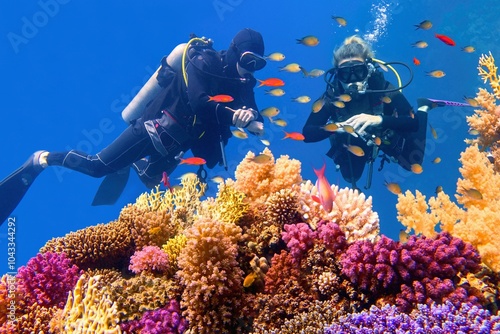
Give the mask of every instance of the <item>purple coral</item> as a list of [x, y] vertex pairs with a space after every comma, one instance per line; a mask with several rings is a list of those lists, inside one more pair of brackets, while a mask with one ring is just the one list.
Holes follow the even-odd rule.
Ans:
[[65, 253], [57, 253], [47, 252], [42, 254], [40, 253], [29, 260], [26, 266], [20, 267], [16, 276], [19, 286], [19, 291], [29, 305], [36, 303], [42, 306], [47, 307], [55, 306], [63, 308], [67, 300], [69, 291], [73, 289], [81, 273], [80, 269], [75, 265], [73, 265]]
[[307, 252], [307, 251], [313, 247], [316, 234], [306, 223], [299, 223], [295, 224], [284, 224], [284, 230], [282, 233], [282, 239], [286, 242], [291, 254], [295, 261], [299, 261]]
[[500, 329], [500, 316], [492, 316], [488, 311], [466, 303], [465, 303], [456, 308], [452, 303], [448, 302], [441, 305], [432, 304], [431, 306], [419, 304], [416, 310], [409, 314], [402, 313], [394, 306], [386, 305], [382, 309], [372, 306], [369, 311], [364, 311], [339, 318], [339, 322], [324, 330], [328, 334], [339, 333], [345, 334], [352, 333], [420, 333], [433, 333], [437, 334], [454, 333], [475, 333], [480, 334], [499, 333]]
[[163, 273], [167, 271], [169, 267], [168, 255], [163, 250], [156, 246], [147, 246], [140, 250], [135, 252], [132, 256], [130, 262], [129, 269], [137, 275], [143, 271], [158, 273]]
[[328, 250], [332, 251], [337, 256], [344, 252], [348, 245], [346, 239], [345, 234], [340, 228], [338, 224], [328, 221], [323, 220], [318, 223], [317, 232], [317, 238], [323, 242]]
[[162, 308], [155, 310], [145, 312], [141, 318], [141, 319], [127, 322], [120, 324], [121, 330], [126, 333], [156, 334], [179, 334], [184, 332], [188, 328], [186, 319], [182, 318], [179, 303], [177, 300], [172, 300]]
[[418, 303], [430, 303], [434, 301], [442, 301], [444, 297], [451, 298], [455, 303], [464, 302], [477, 302], [476, 298], [468, 298], [465, 290], [456, 290], [452, 280], [459, 273], [475, 272], [479, 269], [480, 259], [478, 252], [469, 244], [446, 233], [442, 233], [434, 238], [418, 237], [412, 236], [407, 244], [401, 244], [383, 236], [377, 243], [373, 244], [367, 241], [357, 241], [350, 245], [347, 250], [341, 257], [342, 273], [349, 278], [352, 283], [358, 285], [363, 290], [378, 293], [386, 289], [396, 289], [402, 291], [398, 296], [398, 306], [406, 310], [410, 305]]

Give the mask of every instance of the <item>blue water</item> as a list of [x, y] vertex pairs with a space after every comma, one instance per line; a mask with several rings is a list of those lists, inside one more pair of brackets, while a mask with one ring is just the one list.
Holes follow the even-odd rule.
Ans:
[[[498, 33], [500, 4], [497, 0], [440, 2], [436, 1], [359, 1], [350, 3], [326, 1], [289, 1], [285, 2], [257, 0], [179, 1], [108, 1], [104, 4], [98, 1], [41, 0], [37, 2], [0, 2], [0, 70], [2, 82], [1, 98], [0, 179], [7, 175], [25, 161], [32, 152], [41, 149], [57, 151], [73, 148], [96, 153], [113, 140], [126, 126], [119, 115], [122, 109], [157, 67], [161, 58], [178, 44], [187, 41], [190, 33], [212, 38], [216, 49], [226, 49], [233, 35], [242, 28], [250, 27], [263, 33], [267, 53], [282, 52], [287, 58], [281, 63], [272, 62], [256, 76], [260, 79], [277, 76], [286, 81], [286, 95], [278, 98], [265, 95], [263, 88], [256, 88], [256, 98], [260, 109], [274, 105], [281, 110], [280, 117], [289, 121], [285, 131], [300, 131], [312, 107], [289, 101], [293, 96], [308, 95], [314, 100], [323, 92], [325, 85], [322, 78], [303, 78], [301, 74], [278, 72], [278, 67], [295, 61], [307, 69], [330, 69], [333, 49], [346, 37], [356, 33], [371, 40], [377, 58], [387, 61], [403, 61], [414, 69], [414, 81], [403, 92], [415, 107], [417, 97], [462, 101], [464, 95], [473, 96], [483, 84], [478, 78], [476, 69], [479, 55], [490, 51], [499, 58]], [[37, 180], [13, 214], [16, 221], [16, 267], [23, 265], [50, 239], [98, 223], [106, 223], [117, 218], [121, 208], [146, 190], [134, 174], [122, 196], [114, 206], [94, 207], [90, 204], [101, 180], [58, 168], [49, 168]], [[373, 198], [374, 210], [379, 213], [382, 233], [396, 239], [401, 226], [396, 219], [396, 197], [383, 186], [385, 180], [399, 183], [404, 190], [418, 190], [431, 197], [437, 184], [453, 195], [458, 174], [458, 159], [468, 135], [465, 117], [473, 112], [466, 108], [438, 108], [429, 113], [429, 122], [437, 131], [439, 139], [433, 139], [429, 133], [423, 174], [417, 175], [405, 172], [392, 163], [379, 172], [376, 162], [372, 187], [364, 192]], [[325, 155], [329, 147], [328, 141], [310, 144], [283, 139], [283, 129], [267, 122], [265, 138], [270, 139], [273, 156], [287, 155], [301, 161], [303, 178], [315, 180], [312, 167], [320, 167], [327, 160], [327, 176], [331, 183], [347, 186]], [[234, 138], [227, 149], [229, 171], [217, 168], [209, 172], [209, 176], [233, 177], [236, 166], [248, 151], [260, 152], [264, 147], [258, 139], [252, 138], [244, 141]], [[7, 271], [7, 226], [0, 226], [0, 274]], [[318, 46], [309, 48], [295, 43], [295, 39], [314, 34], [321, 40]], [[447, 46], [434, 37], [434, 33], [447, 34], [456, 40], [457, 47]], [[435, 24], [430, 31], [415, 30], [414, 25], [426, 19]], [[440, 80], [426, 76], [424, 72], [442, 69], [448, 74]], [[175, 178], [189, 171], [195, 171], [195, 167], [181, 166], [171, 176]], [[430, 44], [426, 49], [415, 49], [410, 44], [423, 39]], [[349, 23], [341, 28], [330, 15], [343, 16]], [[474, 45], [478, 51], [469, 55], [459, 49], [466, 45]], [[399, 68], [403, 81], [409, 79], [406, 69]], [[443, 161], [436, 166], [430, 162], [437, 155]], [[422, 61], [419, 67], [412, 65], [413, 56]], [[212, 184], [207, 194], [214, 196], [216, 187]], [[388, 73], [387, 78], [395, 83], [395, 77]], [[358, 184], [365, 185], [365, 177]]]

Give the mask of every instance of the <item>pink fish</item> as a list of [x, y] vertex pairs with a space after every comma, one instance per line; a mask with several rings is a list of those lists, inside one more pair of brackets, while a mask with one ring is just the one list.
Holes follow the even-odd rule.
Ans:
[[162, 177], [161, 181], [165, 187], [167, 187], [172, 193], [172, 187], [170, 183], [168, 174], [164, 171]]
[[318, 179], [316, 183], [316, 187], [318, 191], [320, 204], [321, 204], [326, 212], [331, 212], [336, 195], [334, 193], [327, 179], [324, 174], [326, 167], [325, 163], [319, 171], [313, 168], [316, 175], [317, 175]]

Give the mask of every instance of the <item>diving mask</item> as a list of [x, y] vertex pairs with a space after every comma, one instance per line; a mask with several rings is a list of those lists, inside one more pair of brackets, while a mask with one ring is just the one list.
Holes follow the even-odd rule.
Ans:
[[370, 72], [368, 67], [366, 63], [361, 61], [354, 60], [350, 61], [344, 63], [337, 68], [336, 73], [338, 79], [343, 83], [350, 84], [348, 83], [363, 82], [367, 78]]
[[266, 66], [267, 62], [264, 57], [261, 56], [253, 52], [249, 51], [246, 51], [242, 53], [238, 62], [240, 66], [244, 69], [248, 71], [253, 72], [260, 70]]

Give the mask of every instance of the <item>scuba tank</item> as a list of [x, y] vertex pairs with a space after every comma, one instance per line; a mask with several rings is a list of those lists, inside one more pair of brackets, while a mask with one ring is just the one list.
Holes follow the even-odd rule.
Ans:
[[[162, 67], [161, 65], [152, 75], [136, 95], [122, 111], [122, 117], [126, 123], [131, 123], [141, 117], [146, 107], [160, 92], [162, 88], [158, 79], [158, 75]], [[184, 51], [189, 43], [182, 43], [177, 45], [166, 58], [166, 64], [170, 66], [175, 72], [180, 73], [182, 72], [182, 60]]]

